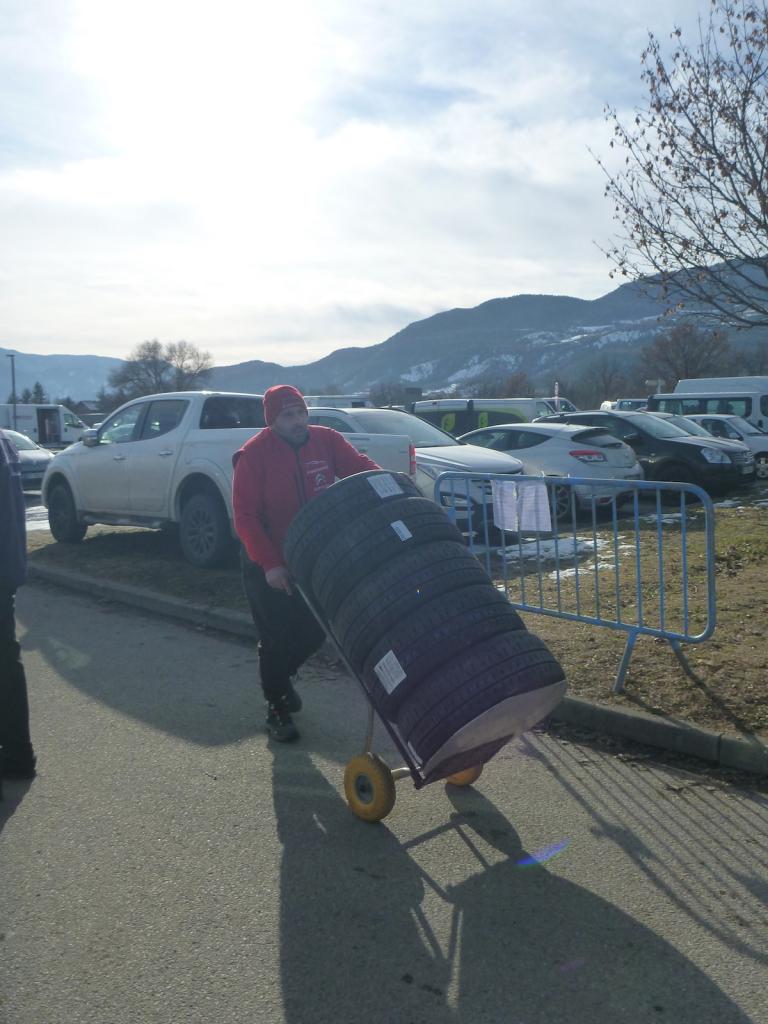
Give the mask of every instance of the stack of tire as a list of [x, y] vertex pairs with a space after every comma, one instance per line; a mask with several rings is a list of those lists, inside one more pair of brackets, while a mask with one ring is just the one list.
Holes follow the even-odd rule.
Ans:
[[548, 714], [566, 692], [563, 671], [541, 640], [527, 630], [520, 618], [464, 544], [462, 536], [440, 507], [422, 496], [408, 475], [373, 470], [341, 480], [303, 507], [291, 525], [284, 547], [287, 564], [365, 688], [372, 703], [430, 782], [486, 761], [511, 739]]

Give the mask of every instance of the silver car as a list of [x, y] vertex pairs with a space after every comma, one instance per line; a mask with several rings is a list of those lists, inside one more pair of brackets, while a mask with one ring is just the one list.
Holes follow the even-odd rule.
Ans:
[[42, 447], [25, 435], [19, 432], [5, 428], [3, 433], [11, 440], [19, 455], [23, 491], [39, 491], [46, 468], [54, 457], [54, 453]]
[[[522, 461], [524, 474], [634, 481], [643, 479], [643, 471], [632, 448], [599, 427], [554, 423], [515, 423], [478, 429], [461, 436], [462, 441], [513, 455]], [[615, 488], [588, 486], [574, 487], [577, 505], [586, 508], [596, 505], [608, 505], [617, 492]], [[557, 519], [564, 519], [570, 513], [570, 498], [567, 488], [557, 488], [555, 494]], [[617, 494], [620, 501], [628, 495], [628, 491]]]
[[[415, 449], [416, 472], [415, 482], [425, 496], [433, 500], [435, 481], [442, 472], [453, 471], [463, 474], [477, 474], [479, 478], [494, 474], [519, 475], [523, 469], [521, 461], [513, 456], [496, 451], [485, 451], [473, 445], [465, 444], [439, 428], [412, 414], [397, 410], [373, 408], [309, 408], [309, 422], [331, 427], [343, 433], [395, 434], [408, 436]], [[465, 528], [469, 522], [473, 529], [489, 517], [486, 507], [492, 503], [492, 490], [490, 482], [472, 479], [468, 489], [459, 481], [449, 481], [441, 486], [440, 503], [450, 509], [460, 528]]]
[[727, 440], [733, 442], [740, 442], [749, 448], [754, 458], [756, 477], [761, 480], [768, 479], [768, 434], [750, 422], [737, 415], [719, 414], [691, 414], [681, 418], [694, 423], [719, 440]]

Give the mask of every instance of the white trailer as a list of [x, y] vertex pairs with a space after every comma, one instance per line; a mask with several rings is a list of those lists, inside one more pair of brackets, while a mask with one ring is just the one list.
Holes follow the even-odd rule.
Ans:
[[15, 404], [0, 404], [0, 427], [16, 430], [48, 449], [60, 449], [80, 440], [86, 427], [76, 414], [63, 405], [53, 404], [36, 404], [19, 403]]

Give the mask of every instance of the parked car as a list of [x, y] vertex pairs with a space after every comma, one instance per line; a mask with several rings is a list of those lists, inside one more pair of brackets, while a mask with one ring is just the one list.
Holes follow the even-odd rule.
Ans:
[[678, 427], [646, 412], [627, 412], [595, 410], [544, 418], [542, 422], [564, 422], [579, 425], [600, 427], [632, 447], [643, 469], [646, 479], [696, 484], [709, 491], [722, 493], [742, 482], [746, 473], [734, 457], [709, 439], [691, 435]]
[[25, 435], [19, 432], [5, 428], [3, 428], [6, 436], [11, 440], [19, 455], [22, 482], [22, 486], [25, 491], [36, 491], [40, 490], [45, 471], [50, 462], [54, 459], [54, 453], [42, 447]]
[[755, 472], [755, 457], [747, 445], [737, 440], [731, 440], [715, 437], [702, 426], [689, 417], [671, 413], [657, 411], [653, 412], [648, 411], [647, 414], [664, 420], [692, 435], [706, 438], [710, 443], [714, 442], [731, 456], [737, 464], [741, 466], [744, 477], [748, 480], [753, 480]]
[[[518, 424], [514, 423], [472, 431], [459, 438], [464, 442], [511, 454], [523, 461], [523, 473], [530, 475], [573, 476], [595, 479], [618, 479], [632, 481], [643, 479], [643, 471], [631, 447], [599, 427], [584, 427], [558, 423]], [[577, 486], [574, 490], [577, 506], [588, 508], [594, 503], [598, 505], [608, 504], [615, 495], [620, 500], [632, 492], [617, 492], [614, 488], [594, 486]], [[564, 519], [571, 513], [570, 491], [565, 488], [555, 488], [555, 503], [557, 518]]]
[[646, 408], [647, 402], [647, 398], [620, 398], [616, 400], [608, 400], [601, 403], [600, 409], [604, 411], [614, 410], [623, 411], [640, 411]]
[[[82, 440], [55, 456], [42, 482], [42, 495], [53, 537], [60, 542], [81, 542], [90, 524], [101, 523], [161, 528], [177, 524], [182, 550], [188, 561], [203, 568], [224, 561], [233, 544], [231, 496], [234, 452], [265, 426], [262, 395], [205, 392], [178, 392], [145, 397], [125, 404], [105, 419], [99, 430], [87, 430]], [[359, 438], [356, 444], [383, 467], [409, 473], [413, 459], [407, 436]]]
[[456, 398], [415, 401], [408, 407], [409, 411], [456, 437], [472, 430], [505, 423], [532, 421], [535, 417], [564, 412], [574, 412], [578, 409], [565, 397], [537, 398], [530, 397], [491, 399], [477, 397], [472, 399]]
[[[415, 449], [416, 484], [426, 497], [434, 500], [434, 482], [440, 474], [446, 471], [455, 471], [463, 473], [519, 475], [523, 470], [522, 462], [513, 456], [485, 449], [459, 441], [450, 434], [410, 413], [391, 409], [359, 408], [309, 408], [310, 422], [331, 427], [346, 435], [356, 432], [407, 434]], [[455, 510], [458, 526], [463, 527], [471, 521], [478, 529], [483, 520], [484, 506], [491, 501], [491, 486], [477, 482], [471, 485], [468, 492], [457, 483], [452, 486], [448, 483], [441, 491], [440, 503]]]
[[748, 447], [754, 458], [755, 474], [758, 479], [768, 479], [768, 433], [738, 415], [713, 414], [697, 415], [686, 415], [684, 418], [698, 425], [716, 439], [742, 443]]

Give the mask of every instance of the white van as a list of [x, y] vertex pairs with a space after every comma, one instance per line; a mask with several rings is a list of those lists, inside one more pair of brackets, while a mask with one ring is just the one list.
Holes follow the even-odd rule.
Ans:
[[[717, 415], [738, 416], [748, 421], [761, 430], [768, 430], [768, 378], [721, 378], [721, 380], [748, 381], [766, 381], [765, 387], [749, 383], [740, 387], [727, 386], [712, 389], [694, 388], [683, 391], [678, 384], [674, 392], [649, 396], [648, 411], [662, 411], [685, 415]], [[688, 386], [699, 381], [687, 381]]]
[[45, 448], [52, 449], [63, 448], [80, 440], [87, 426], [73, 412], [63, 405], [53, 404], [35, 404], [17, 403], [14, 410], [14, 404], [0, 404], [0, 427], [17, 430]]
[[422, 400], [414, 402], [407, 407], [416, 415], [455, 436], [477, 429], [506, 423], [529, 422], [541, 416], [547, 416], [563, 412], [576, 412], [576, 408], [567, 398], [519, 398], [487, 399], [483, 398]]

